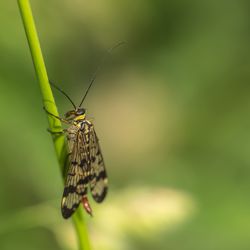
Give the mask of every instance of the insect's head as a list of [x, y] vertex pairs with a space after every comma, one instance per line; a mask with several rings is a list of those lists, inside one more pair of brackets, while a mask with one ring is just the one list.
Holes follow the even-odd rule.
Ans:
[[68, 120], [83, 120], [85, 117], [86, 110], [83, 108], [77, 108], [77, 109], [69, 111], [65, 114], [65, 118]]

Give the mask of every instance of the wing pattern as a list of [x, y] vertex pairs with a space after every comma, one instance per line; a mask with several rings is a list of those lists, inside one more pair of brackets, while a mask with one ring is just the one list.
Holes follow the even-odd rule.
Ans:
[[68, 128], [68, 134], [67, 136], [70, 154], [70, 164], [66, 179], [62, 200], [61, 207], [62, 214], [64, 218], [69, 218], [74, 212], [82, 201], [87, 212], [91, 214], [91, 208], [88, 208], [89, 204], [86, 205], [88, 187], [90, 187], [92, 196], [96, 202], [102, 202], [106, 195], [107, 191], [107, 178], [103, 158], [100, 149], [99, 143], [92, 123], [87, 120], [83, 120], [79, 126], [73, 125]]
[[91, 126], [90, 133], [89, 132], [90, 137], [90, 141], [89, 143], [90, 147], [90, 151], [91, 167], [92, 173], [90, 177], [90, 188], [92, 196], [93, 197], [95, 201], [99, 203], [103, 201], [107, 193], [108, 185], [107, 172], [106, 174], [105, 166], [98, 139], [93, 126]]

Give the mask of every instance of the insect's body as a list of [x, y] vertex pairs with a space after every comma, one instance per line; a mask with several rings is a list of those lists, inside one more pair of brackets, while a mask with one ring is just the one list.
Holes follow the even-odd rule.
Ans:
[[[75, 110], [67, 112], [64, 119], [57, 117], [55, 117], [70, 125], [65, 131], [67, 135], [69, 154], [69, 165], [61, 205], [62, 214], [64, 218], [69, 218], [77, 208], [81, 202], [88, 213], [92, 216], [92, 211], [87, 198], [87, 193], [89, 188], [94, 200], [99, 203], [102, 202], [106, 195], [107, 191], [107, 184], [108, 184], [106, 171], [98, 140], [92, 123], [86, 119], [85, 110], [79, 108]], [[47, 112], [51, 115], [53, 114]]]

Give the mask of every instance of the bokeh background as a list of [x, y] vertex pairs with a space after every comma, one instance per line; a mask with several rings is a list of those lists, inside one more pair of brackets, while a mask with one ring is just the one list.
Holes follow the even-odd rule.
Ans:
[[[32, 6], [50, 79], [62, 88], [78, 103], [85, 91], [90, 78], [106, 50], [120, 41], [126, 41], [126, 45], [114, 51], [94, 85], [84, 104], [99, 136], [109, 175], [110, 185], [109, 195], [104, 203], [100, 205], [91, 202], [95, 215], [94, 219], [86, 218], [93, 248], [97, 250], [135, 250], [148, 249], [165, 250], [250, 250], [250, 154], [250, 60], [249, 1], [161, 0], [93, 1], [77, 0], [31, 0]], [[60, 213], [60, 202], [63, 186], [50, 135], [46, 131], [47, 119], [42, 108], [41, 97], [16, 1], [1, 1], [0, 30], [0, 107], [1, 111], [0, 140], [1, 173], [0, 178], [0, 250], [77, 249], [71, 220], [63, 220]], [[72, 106], [63, 96], [55, 92], [55, 96], [61, 115]]]

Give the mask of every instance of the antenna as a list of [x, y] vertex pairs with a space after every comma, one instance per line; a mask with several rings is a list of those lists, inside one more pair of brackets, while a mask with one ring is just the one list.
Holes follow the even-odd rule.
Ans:
[[122, 41], [122, 42], [117, 43], [117, 44], [108, 50], [107, 49], [107, 54], [103, 57], [99, 65], [93, 75], [90, 81], [90, 83], [80, 103], [79, 108], [81, 107], [90, 89], [96, 78], [98, 73], [102, 67], [108, 56], [113, 50], [122, 45], [126, 43]]
[[53, 83], [50, 81], [49, 82], [51, 86], [52, 86], [60, 92], [70, 101], [76, 111], [76, 106], [72, 100], [63, 90], [58, 87]]

